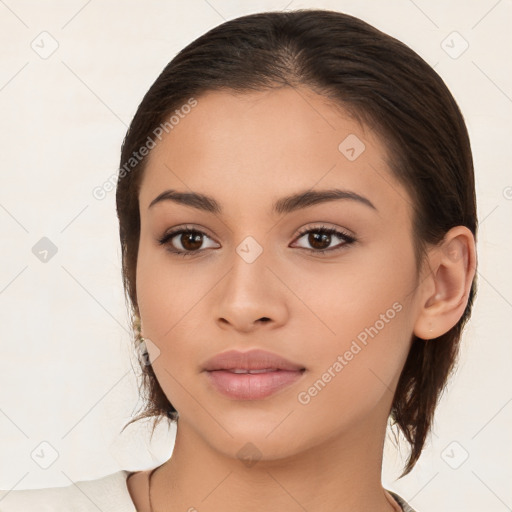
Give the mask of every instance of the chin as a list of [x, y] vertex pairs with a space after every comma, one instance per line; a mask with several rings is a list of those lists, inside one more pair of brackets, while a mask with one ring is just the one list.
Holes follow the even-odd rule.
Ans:
[[272, 416], [265, 419], [264, 415], [260, 410], [258, 414], [249, 414], [243, 413], [236, 418], [232, 417], [232, 422], [229, 415], [222, 415], [222, 425], [224, 429], [216, 424], [218, 429], [209, 424], [201, 433], [208, 443], [227, 457], [254, 460], [268, 461], [279, 460], [290, 457], [299, 452], [306, 449], [307, 440], [302, 429], [288, 420], [282, 421], [287, 416], [281, 413], [278, 421]]

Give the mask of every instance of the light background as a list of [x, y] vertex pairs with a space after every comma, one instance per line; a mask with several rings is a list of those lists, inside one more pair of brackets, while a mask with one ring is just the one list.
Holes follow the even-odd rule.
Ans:
[[[0, 362], [0, 489], [71, 485], [72, 481], [97, 478], [120, 469], [140, 470], [164, 462], [171, 454], [174, 432], [159, 427], [151, 443], [146, 422], [119, 432], [139, 404], [130, 345], [129, 328], [121, 281], [120, 254], [114, 190], [101, 201], [94, 198], [91, 191], [116, 173], [121, 142], [143, 94], [178, 51], [204, 32], [228, 19], [259, 11], [316, 7], [351, 13], [408, 44], [436, 69], [452, 91], [466, 119], [474, 151], [480, 228], [478, 244], [478, 293], [473, 316], [464, 334], [460, 364], [438, 408], [434, 431], [417, 466], [409, 476], [397, 481], [403, 459], [389, 440], [386, 445], [382, 484], [402, 495], [418, 511], [500, 512], [512, 509], [512, 444], [509, 436], [512, 414], [511, 341], [509, 321], [512, 313], [511, 231], [512, 195], [511, 150], [512, 82], [509, 52], [512, 47], [512, 4], [511, 0], [453, 1], [264, 1], [196, 0], [186, 1], [45, 1], [0, 0], [0, 136], [2, 143], [0, 202], [1, 243], [0, 268], [1, 353]], [[44, 263], [31, 250], [42, 237], [48, 237], [59, 250]], [[45, 55], [55, 39], [59, 46], [51, 56]], [[51, 463], [54, 449], [59, 456], [46, 470], [39, 465]]]

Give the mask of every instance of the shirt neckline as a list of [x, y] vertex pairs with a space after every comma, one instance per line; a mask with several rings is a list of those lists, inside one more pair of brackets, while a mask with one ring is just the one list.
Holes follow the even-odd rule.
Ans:
[[[385, 495], [391, 505], [392, 505], [396, 512], [403, 512], [403, 508], [390, 492], [384, 488]], [[125, 483], [126, 489], [134, 507], [135, 504], [131, 495], [130, 491], [128, 487], [128, 479], [134, 474], [140, 471], [132, 471], [124, 470], [125, 476], [126, 474]], [[147, 472], [148, 472], [152, 469], [148, 470], [141, 470]]]

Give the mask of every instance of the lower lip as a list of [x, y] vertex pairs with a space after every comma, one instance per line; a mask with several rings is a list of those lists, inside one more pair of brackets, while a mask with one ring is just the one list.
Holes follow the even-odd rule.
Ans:
[[226, 370], [206, 371], [210, 381], [217, 390], [224, 395], [231, 398], [241, 400], [252, 400], [263, 399], [292, 384], [302, 377], [304, 371], [295, 371], [281, 370], [256, 374], [244, 373], [246, 374], [234, 373]]

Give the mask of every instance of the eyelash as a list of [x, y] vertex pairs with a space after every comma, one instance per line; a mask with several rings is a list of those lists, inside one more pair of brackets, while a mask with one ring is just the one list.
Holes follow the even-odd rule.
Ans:
[[[315, 249], [301, 248], [311, 253], [318, 254], [323, 254], [329, 252], [335, 252], [357, 241], [354, 237], [342, 231], [332, 228], [321, 226], [322, 227], [309, 228], [305, 228], [298, 233], [296, 240], [302, 238], [305, 234], [314, 233], [319, 233], [331, 235], [335, 235], [345, 242], [339, 247], [324, 249]], [[157, 240], [160, 245], [168, 245], [167, 250], [175, 255], [184, 257], [196, 255], [204, 250], [200, 250], [192, 251], [176, 249], [169, 243], [175, 236], [187, 233], [191, 233], [203, 235], [209, 238], [207, 234], [201, 231], [191, 227], [185, 226], [166, 233]]]

